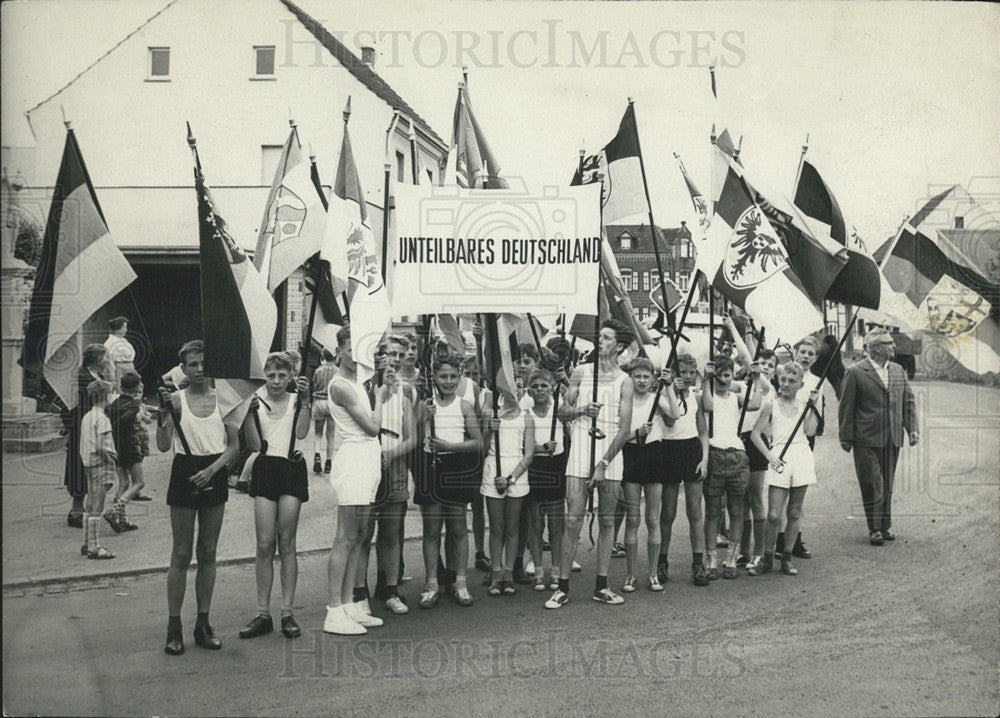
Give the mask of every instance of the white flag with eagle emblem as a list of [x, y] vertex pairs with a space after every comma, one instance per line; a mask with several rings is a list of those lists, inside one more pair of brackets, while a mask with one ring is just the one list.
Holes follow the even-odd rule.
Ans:
[[744, 179], [742, 167], [715, 145], [713, 169], [717, 194], [714, 198], [713, 219], [704, 238], [695, 242], [698, 251], [696, 264], [720, 294], [748, 313], [758, 325], [766, 327], [768, 336], [788, 342], [793, 342], [823, 327], [822, 316], [810, 299], [798, 277], [790, 267], [786, 250], [760, 208], [754, 201], [754, 195]]

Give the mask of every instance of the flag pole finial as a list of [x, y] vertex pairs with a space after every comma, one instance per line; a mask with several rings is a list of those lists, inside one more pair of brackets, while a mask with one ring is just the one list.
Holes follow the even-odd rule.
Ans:
[[289, 106], [289, 124], [292, 129], [297, 129], [297, 122], [293, 114], [291, 106]]
[[716, 132], [716, 127], [714, 123], [713, 122], [710, 137], [711, 141], [713, 145], [716, 144], [717, 137]]
[[733, 156], [733, 160], [738, 161], [742, 146], [743, 136], [741, 135], [738, 142], [737, 146], [734, 151]]
[[807, 151], [809, 144], [809, 133], [807, 132], [806, 138], [804, 143], [802, 147], [802, 151], [804, 155]]
[[186, 122], [187, 132], [187, 142], [189, 146], [193, 148], [196, 144], [196, 140], [193, 134], [191, 126], [189, 122]]
[[316, 156], [313, 150], [311, 142], [307, 144], [308, 151], [308, 155], [311, 163], [315, 164], [315, 158]]
[[343, 112], [343, 120], [345, 124], [349, 122], [350, 117], [351, 113], [351, 97], [349, 94], [345, 108]]
[[69, 120], [67, 118], [64, 106], [60, 104], [60, 108], [64, 125], [67, 131], [70, 131], [72, 128], [72, 122]]
[[634, 103], [634, 99], [632, 96], [628, 96], [627, 99], [629, 105], [633, 104]]

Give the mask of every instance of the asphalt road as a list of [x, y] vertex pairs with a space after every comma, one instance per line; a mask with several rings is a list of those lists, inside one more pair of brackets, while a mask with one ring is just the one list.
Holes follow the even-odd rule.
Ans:
[[[305, 634], [292, 643], [278, 633], [245, 642], [236, 636], [255, 608], [253, 566], [237, 565], [220, 568], [211, 621], [225, 644], [221, 652], [199, 650], [190, 638], [194, 615], [192, 574], [184, 616], [187, 653], [179, 658], [165, 655], [165, 588], [163, 574], [5, 591], [3, 607], [3, 701], [6, 714], [115, 715], [591, 715], [997, 715], [1000, 654], [1000, 512], [998, 392], [945, 385], [918, 385], [924, 439], [917, 449], [904, 452], [897, 485], [895, 527], [900, 540], [879, 549], [868, 545], [852, 463], [831, 436], [820, 440], [817, 456], [820, 480], [806, 498], [804, 528], [815, 559], [798, 561], [800, 576], [742, 577], [698, 589], [690, 583], [686, 520], [682, 511], [675, 525], [670, 578], [663, 593], [636, 592], [617, 608], [591, 602], [594, 556], [581, 544], [582, 574], [573, 574], [570, 604], [557, 612], [541, 608], [546, 596], [524, 587], [516, 597], [493, 599], [475, 584], [476, 605], [465, 610], [447, 601], [430, 612], [415, 609], [420, 577], [418, 543], [407, 543], [407, 563], [419, 575], [403, 589], [414, 609], [400, 618], [376, 605], [387, 624], [358, 639], [322, 634], [326, 559], [316, 554], [301, 561], [296, 613]], [[612, 561], [611, 585], [619, 588], [626, 568], [623, 559]]]

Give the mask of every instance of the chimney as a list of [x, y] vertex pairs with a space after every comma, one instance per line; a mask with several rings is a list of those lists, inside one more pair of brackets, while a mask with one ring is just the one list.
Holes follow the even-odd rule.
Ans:
[[361, 49], [362, 54], [361, 58], [363, 63], [370, 68], [374, 70], [375, 60], [375, 51], [374, 47], [368, 46], [363, 46]]

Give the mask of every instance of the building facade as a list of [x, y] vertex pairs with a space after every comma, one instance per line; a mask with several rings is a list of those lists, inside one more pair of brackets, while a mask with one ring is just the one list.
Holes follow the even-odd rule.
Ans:
[[[650, 298], [650, 292], [659, 286], [658, 273], [652, 233], [650, 225], [619, 224], [607, 226], [607, 236], [621, 271], [623, 283], [627, 290], [638, 319], [642, 321], [657, 315], [658, 310]], [[661, 240], [659, 245], [663, 276], [674, 281], [683, 296], [688, 291], [694, 270], [694, 249], [686, 222], [682, 222], [680, 228], [657, 228]]]
[[[375, 235], [381, 239], [384, 215], [384, 167], [390, 167], [394, 181], [412, 182], [411, 125], [416, 137], [420, 164], [432, 184], [440, 182], [449, 145], [380, 77], [374, 66], [374, 51], [357, 56], [291, 0], [212, 0], [213, 17], [226, 17], [225, 26], [205, 22], [201, 0], [175, 0], [124, 38], [107, 38], [108, 51], [68, 84], [26, 112], [35, 143], [24, 163], [31, 168], [30, 189], [20, 192], [20, 205], [44, 223], [65, 140], [64, 118], [72, 123], [112, 236], [136, 272], [138, 279], [92, 318], [85, 328], [87, 340], [104, 341], [108, 319], [119, 314], [130, 318], [129, 338], [138, 350], [137, 362], [149, 387], [175, 361], [179, 343], [201, 335], [197, 214], [192, 155], [186, 143], [186, 121], [196, 137], [206, 180], [235, 240], [252, 254], [280, 154], [294, 118], [303, 148], [316, 159], [322, 182], [328, 192], [334, 181], [343, 129], [342, 111], [351, 98], [350, 132], [353, 150]], [[275, 296], [280, 311], [275, 346], [298, 347], [303, 340], [309, 303], [300, 269]], [[387, 133], [397, 112], [401, 116], [391, 136]]]

